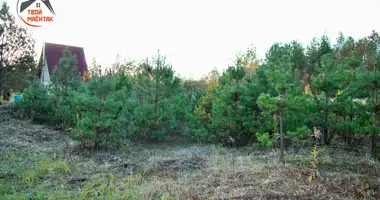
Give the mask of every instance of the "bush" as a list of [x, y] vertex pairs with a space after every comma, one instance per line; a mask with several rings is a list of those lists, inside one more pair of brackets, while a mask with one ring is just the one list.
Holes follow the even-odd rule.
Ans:
[[35, 121], [39, 122], [50, 123], [50, 124], [54, 122], [54, 113], [52, 97], [49, 92], [49, 88], [41, 84], [39, 78], [35, 77], [30, 86], [25, 90], [20, 102], [16, 104], [18, 109], [22, 110], [23, 115], [30, 118]]
[[271, 147], [273, 146], [273, 142], [268, 132], [264, 132], [266, 133], [256, 133], [257, 140], [260, 142], [256, 145], [263, 147]]
[[311, 135], [311, 130], [306, 127], [307, 126], [303, 126], [298, 128], [294, 131], [289, 131], [287, 137], [291, 139], [292, 140], [294, 144], [298, 145], [302, 145], [309, 146], [313, 144], [313, 140], [312, 142], [309, 138], [310, 133]]
[[114, 79], [109, 76], [105, 76], [101, 77], [92, 77], [84, 87], [83, 91], [76, 92], [74, 96], [73, 103], [77, 109], [77, 122], [75, 128], [74, 138], [81, 140], [84, 144], [91, 141], [94, 148], [97, 148], [100, 143], [107, 140], [110, 137], [114, 136], [117, 130], [116, 128], [117, 120], [119, 116], [118, 110], [122, 107], [122, 102], [116, 91], [116, 85]]

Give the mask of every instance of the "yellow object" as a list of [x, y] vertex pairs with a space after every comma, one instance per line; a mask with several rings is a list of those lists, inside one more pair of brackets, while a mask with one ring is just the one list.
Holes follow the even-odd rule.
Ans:
[[14, 96], [22, 96], [22, 93], [11, 93], [11, 96], [9, 101], [5, 101], [3, 98], [3, 96], [1, 96], [0, 101], [3, 102], [9, 102], [13, 103], [14, 101]]
[[83, 79], [84, 81], [88, 80], [89, 76], [89, 72], [88, 69], [85, 69]]
[[308, 84], [305, 86], [304, 93], [307, 94], [313, 95], [311, 89], [310, 90], [310, 85]]
[[3, 95], [1, 98], [1, 102], [14, 102], [14, 96], [16, 95], [13, 94], [12, 93], [9, 101], [5, 101], [3, 98]]
[[336, 95], [338, 96], [342, 93], [341, 90], [338, 90], [337, 94]]
[[312, 168], [312, 172], [310, 176], [308, 178], [309, 183], [311, 183], [313, 179], [315, 179], [318, 172], [317, 165], [317, 161], [318, 163], [317, 158], [318, 153], [317, 146], [317, 142], [313, 148], [313, 151], [311, 153], [313, 156], [313, 160], [311, 162]]
[[308, 179], [309, 183], [312, 182], [313, 177], [311, 176], [309, 176]]

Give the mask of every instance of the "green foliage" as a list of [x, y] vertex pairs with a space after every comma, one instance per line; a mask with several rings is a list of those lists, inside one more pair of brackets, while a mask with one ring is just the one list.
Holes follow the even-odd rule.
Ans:
[[271, 147], [273, 146], [273, 142], [271, 138], [270, 137], [268, 132], [264, 132], [266, 133], [256, 133], [256, 136], [259, 143], [258, 145], [262, 147]]
[[35, 78], [29, 87], [24, 92], [20, 102], [17, 103], [17, 107], [22, 110], [25, 116], [37, 121], [42, 122], [52, 122], [52, 117], [54, 114], [53, 106], [53, 102], [48, 88], [40, 83], [40, 81], [36, 76]]
[[252, 47], [237, 55], [235, 63], [220, 74], [216, 69], [200, 80], [187, 80], [177, 77], [171, 65], [167, 63], [166, 57], [159, 54], [151, 59], [136, 65], [132, 62], [122, 63], [119, 59], [109, 71], [104, 71], [94, 60], [90, 78], [86, 81], [81, 81], [77, 73], [75, 57], [65, 50], [63, 56], [52, 77], [52, 85], [46, 87], [41, 85], [36, 81], [26, 90], [24, 96], [18, 106], [23, 110], [26, 116], [67, 127], [74, 128], [73, 137], [86, 143], [91, 142], [94, 147], [102, 143], [115, 145], [116, 141], [126, 139], [147, 139], [154, 140], [169, 139], [173, 137], [192, 138], [199, 142], [208, 142], [225, 143], [232, 140], [239, 145], [259, 143], [266, 147], [279, 138], [291, 140], [295, 144], [310, 145], [309, 133], [314, 127], [322, 132], [324, 144], [329, 144], [333, 139], [342, 138], [348, 143], [358, 145], [363, 138], [370, 137], [373, 155], [379, 138], [379, 117], [380, 53], [379, 34], [374, 32], [369, 36], [358, 40], [340, 35], [336, 44], [333, 48], [328, 37], [314, 38], [306, 48], [297, 41], [283, 44], [279, 43], [272, 45], [266, 54], [266, 59], [260, 63], [256, 57], [256, 48]]
[[264, 110], [264, 112], [271, 113], [275, 112], [279, 109], [278, 108], [276, 104], [276, 98], [271, 97], [269, 94], [266, 94], [262, 93], [259, 97], [257, 101], [260, 108]]
[[76, 66], [77, 62], [75, 56], [71, 54], [68, 50], [63, 50], [63, 57], [59, 60], [59, 65], [54, 68], [52, 77], [51, 78], [52, 83], [53, 84], [49, 85], [50, 89], [50, 93], [52, 94], [54, 105], [54, 116], [56, 123], [60, 123], [61, 127], [73, 127], [77, 119], [76, 118], [76, 110], [74, 109], [75, 105], [72, 100], [75, 94], [74, 91], [78, 90], [81, 87], [80, 80], [81, 79]]
[[205, 94], [200, 97], [198, 104], [193, 112], [195, 121], [194, 125], [197, 126], [193, 132], [192, 136], [198, 140], [204, 142], [210, 142], [215, 141], [216, 137], [213, 134], [211, 125], [212, 123], [211, 118], [212, 120], [212, 108], [215, 101], [215, 92], [219, 84], [219, 80], [220, 76], [218, 72], [214, 69], [208, 76], [203, 78], [201, 81], [204, 85], [205, 90]]
[[61, 87], [62, 90], [66, 89], [70, 87], [74, 89], [78, 88], [80, 85], [80, 76], [78, 72], [77, 65], [77, 61], [74, 55], [73, 55], [67, 50], [63, 50], [63, 57], [59, 60], [59, 65], [55, 67], [53, 71], [53, 75], [51, 79], [52, 82], [55, 87]]
[[312, 80], [314, 84], [313, 86], [319, 91], [323, 91], [323, 92], [327, 93], [328, 96], [330, 96], [337, 93], [338, 89], [342, 88], [342, 84], [344, 79], [345, 74], [346, 74], [343, 68], [337, 68], [335, 58], [331, 55], [325, 54], [321, 59], [321, 63], [316, 69], [318, 73], [317, 75], [312, 77]]
[[142, 64], [139, 71], [136, 76], [135, 94], [139, 101], [134, 113], [136, 115], [134, 123], [135, 127], [134, 128], [136, 134], [149, 139], [162, 139], [167, 135], [168, 135], [178, 126], [175, 106], [178, 101], [180, 101], [179, 92], [181, 82], [180, 79], [175, 76], [171, 66], [166, 63], [166, 58], [159, 54], [150, 61]]
[[262, 114], [258, 103], [258, 99], [261, 93], [265, 93], [265, 88], [260, 85], [256, 76], [253, 76], [250, 81], [242, 86], [243, 87], [241, 97], [241, 103], [243, 110], [241, 114], [243, 122], [244, 130], [248, 133], [246, 133], [250, 138], [251, 141], [255, 141], [255, 134], [253, 133], [260, 132], [264, 132], [272, 130], [273, 125], [270, 124], [270, 120], [267, 120], [272, 116]]
[[298, 95], [300, 96], [295, 96], [291, 98], [288, 98], [287, 102], [287, 106], [285, 109], [285, 122], [287, 130], [295, 130], [300, 127], [305, 127], [303, 126], [311, 127], [313, 126], [320, 127], [320, 121], [318, 121], [320, 116], [320, 112], [319, 108], [316, 108], [315, 103], [310, 95]]
[[15, 22], [15, 18], [12, 14], [6, 1], [2, 1], [0, 11], [0, 81], [0, 96], [2, 96], [6, 93], [14, 91], [23, 91], [35, 74], [35, 62], [33, 58], [34, 54], [34, 41], [26, 29], [16, 23]]
[[102, 142], [106, 140], [109, 137], [114, 135], [116, 131], [116, 126], [118, 115], [118, 111], [123, 105], [119, 95], [116, 93], [116, 82], [112, 77], [105, 76], [101, 77], [92, 77], [84, 87], [83, 91], [76, 92], [73, 96], [73, 100], [78, 112], [77, 115], [77, 123], [74, 138], [82, 140], [82, 142], [92, 141], [92, 144], [96, 147]]
[[243, 118], [243, 110], [244, 108], [241, 104], [241, 96], [243, 92], [243, 88], [241, 86], [242, 78], [244, 77], [245, 73], [244, 69], [239, 66], [235, 67], [230, 67], [224, 72], [220, 78], [221, 86], [215, 94], [215, 100], [212, 109], [213, 117], [211, 120], [211, 128], [215, 131], [216, 137], [220, 140], [226, 140], [228, 136], [232, 136], [236, 141], [240, 135], [244, 133]]
[[310, 140], [309, 140], [308, 136], [312, 134], [311, 133], [310, 128], [309, 130], [307, 126], [301, 126], [303, 127], [299, 127], [294, 131], [288, 131], [287, 133], [289, 138], [290, 137], [296, 144], [309, 145], [313, 144], [314, 143]]

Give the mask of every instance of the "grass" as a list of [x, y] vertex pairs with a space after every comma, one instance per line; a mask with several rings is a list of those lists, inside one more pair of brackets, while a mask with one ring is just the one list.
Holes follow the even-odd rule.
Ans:
[[319, 177], [309, 183], [308, 178], [311, 172], [310, 163], [313, 159], [310, 148], [298, 150], [287, 149], [286, 154], [286, 165], [278, 165], [275, 161], [278, 154], [277, 150], [252, 148], [231, 149], [215, 145], [205, 145], [170, 143], [163, 145], [141, 145], [125, 142], [125, 148], [117, 150], [102, 150], [94, 152], [79, 149], [77, 143], [70, 140], [67, 133], [55, 131], [43, 126], [15, 119], [11, 119], [0, 123], [0, 199], [146, 199], [304, 199], [374, 199], [379, 198], [380, 188], [380, 165], [366, 156], [365, 151], [354, 152], [344, 151], [342, 147], [337, 144], [333, 147], [320, 147], [319, 152], [318, 163]]

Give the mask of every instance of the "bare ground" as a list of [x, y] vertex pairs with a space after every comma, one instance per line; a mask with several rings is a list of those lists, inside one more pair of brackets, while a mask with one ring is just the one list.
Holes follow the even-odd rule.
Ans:
[[253, 148], [233, 149], [210, 145], [186, 145], [175, 143], [165, 143], [153, 145], [147, 145], [135, 144], [125, 141], [123, 147], [116, 150], [106, 150], [92, 151], [80, 149], [78, 143], [71, 140], [68, 133], [56, 131], [42, 125], [37, 125], [27, 121], [11, 118], [7, 113], [7, 109], [3, 105], [0, 109], [0, 199], [187, 199], [347, 199], [380, 199], [380, 164], [374, 161], [362, 151], [346, 151], [343, 145], [336, 145], [319, 149], [318, 166], [319, 177], [309, 183], [308, 178], [311, 173], [311, 148], [296, 151], [291, 149], [286, 152], [286, 165], [280, 165], [276, 163], [277, 151], [269, 150]]

